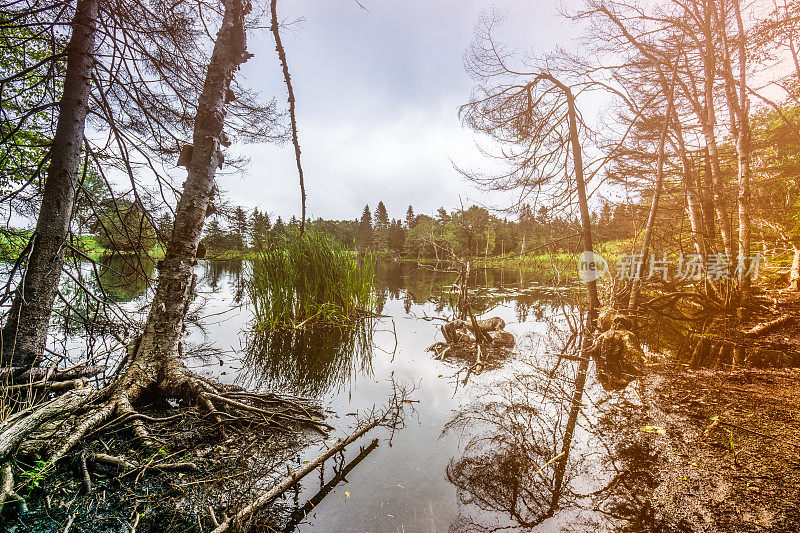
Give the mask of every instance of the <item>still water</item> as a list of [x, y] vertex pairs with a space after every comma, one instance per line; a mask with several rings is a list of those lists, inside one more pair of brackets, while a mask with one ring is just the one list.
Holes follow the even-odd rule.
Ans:
[[[451, 317], [455, 276], [412, 264], [388, 263], [378, 266], [375, 285], [378, 316], [359, 327], [340, 331], [307, 331], [276, 337], [254, 336], [244, 283], [249, 268], [241, 263], [204, 262], [198, 265], [199, 295], [190, 313], [193, 324], [184, 353], [195, 354], [186, 361], [197, 373], [257, 390], [276, 390], [316, 399], [330, 411], [327, 422], [337, 428], [330, 437], [346, 436], [353, 430], [357, 417], [385, 407], [396, 389], [409, 390], [402, 428], [373, 430], [318, 472], [305, 477], [298, 490], [274, 505], [276, 520], [267, 530], [316, 532], [604, 531], [631, 528], [636, 531], [661, 518], [641, 504], [639, 488], [649, 483], [646, 475], [655, 456], [634, 438], [622, 445], [617, 437], [640, 406], [634, 383], [623, 392], [607, 393], [597, 384], [590, 369], [584, 393], [577, 404], [572, 401], [578, 371], [576, 330], [581, 320], [582, 292], [538, 282], [536, 274], [510, 270], [477, 270], [472, 273], [473, 305], [482, 318], [500, 316], [518, 343], [508, 358], [490, 361], [481, 372], [467, 371], [474, 360], [438, 359], [426, 348], [443, 338], [438, 327]], [[145, 283], [114, 283], [111, 274], [104, 283], [133, 312], [147, 302]], [[298, 465], [319, 454], [321, 446], [312, 446], [295, 460]], [[618, 483], [621, 475], [635, 484]]]

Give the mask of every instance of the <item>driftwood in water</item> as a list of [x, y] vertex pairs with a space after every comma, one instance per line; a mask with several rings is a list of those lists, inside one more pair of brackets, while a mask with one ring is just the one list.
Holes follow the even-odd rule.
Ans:
[[294, 485], [302, 478], [314, 470], [325, 461], [340, 451], [370, 430], [383, 422], [385, 417], [372, 421], [356, 431], [348, 437], [340, 440], [312, 461], [293, 471], [276, 486], [244, 508], [231, 518], [227, 519], [214, 529], [212, 533], [221, 533], [237, 529], [250, 517]]
[[462, 332], [461, 330], [466, 330], [468, 327], [466, 322], [460, 319], [456, 319], [441, 326], [440, 329], [445, 339], [446, 343], [451, 344], [463, 342], [471, 342], [474, 340], [467, 334]]
[[[505, 323], [500, 317], [493, 317], [485, 320], [466, 322], [468, 321], [458, 319], [448, 322], [440, 327], [440, 329], [445, 339], [446, 344], [468, 343], [470, 342], [478, 344], [512, 348], [515, 344], [515, 339], [513, 334], [504, 330]], [[469, 334], [475, 334], [476, 329], [481, 332], [483, 337], [482, 342], [476, 342], [476, 338]], [[490, 335], [488, 331], [495, 332], [494, 336]]]
[[[470, 312], [471, 320], [469, 321], [455, 319], [443, 325], [440, 328], [446, 342], [438, 342], [429, 347], [427, 351], [433, 351], [438, 359], [446, 357], [474, 361], [474, 367], [483, 368], [485, 361], [504, 359], [515, 345], [514, 335], [504, 330], [505, 323], [499, 316], [477, 322]], [[480, 343], [470, 334], [478, 330], [481, 335]], [[490, 335], [488, 331], [492, 331], [495, 335]]]

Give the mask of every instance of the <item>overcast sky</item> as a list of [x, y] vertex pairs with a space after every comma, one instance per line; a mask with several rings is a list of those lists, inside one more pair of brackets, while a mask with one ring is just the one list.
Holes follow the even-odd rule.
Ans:
[[[473, 166], [479, 161], [473, 133], [461, 127], [457, 115], [458, 106], [467, 101], [473, 84], [463, 68], [463, 57], [481, 12], [494, 7], [508, 16], [500, 38], [519, 49], [544, 54], [558, 45], [568, 46], [575, 29], [558, 15], [556, 0], [361, 0], [364, 10], [353, 0], [295, 0], [279, 2], [279, 17], [286, 21], [302, 18], [302, 23], [282, 32], [297, 101], [297, 114], [310, 217], [349, 219], [359, 216], [366, 203], [373, 211], [380, 199], [386, 204], [390, 217], [403, 218], [410, 203], [418, 213], [435, 211], [439, 206], [454, 208], [460, 201], [490, 205], [495, 202], [466, 183], [453, 168], [451, 160], [462, 166]], [[252, 159], [244, 174], [220, 176], [220, 182], [232, 203], [263, 210], [286, 218], [300, 213], [299, 191], [292, 144], [280, 146], [265, 144], [237, 148]], [[250, 36], [248, 48], [255, 54], [240, 74], [241, 83], [286, 106], [286, 92], [271, 35], [266, 31]]]

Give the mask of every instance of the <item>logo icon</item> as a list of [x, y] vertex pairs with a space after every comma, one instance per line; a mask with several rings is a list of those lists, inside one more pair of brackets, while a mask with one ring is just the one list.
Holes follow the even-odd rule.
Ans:
[[608, 264], [604, 258], [598, 253], [590, 251], [583, 251], [578, 258], [578, 278], [585, 284], [604, 278], [608, 273], [609, 269]]

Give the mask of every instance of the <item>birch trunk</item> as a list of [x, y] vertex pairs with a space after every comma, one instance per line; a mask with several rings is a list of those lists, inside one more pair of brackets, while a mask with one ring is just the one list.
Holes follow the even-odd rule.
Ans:
[[787, 288], [787, 290], [798, 292], [796, 291], [800, 291], [800, 249], [795, 246], [794, 251], [794, 255], [790, 273], [790, 278], [789, 285]]
[[134, 363], [146, 366], [152, 363], [166, 365], [162, 379], [170, 379], [170, 366], [178, 372], [183, 365], [177, 357], [179, 340], [184, 328], [184, 320], [194, 289], [196, 278], [193, 271], [197, 261], [197, 251], [208, 205], [212, 198], [215, 185], [215, 172], [223, 163], [221, 144], [226, 107], [226, 96], [229, 92], [234, 73], [248, 58], [244, 25], [244, 17], [247, 11], [243, 0], [228, 0], [225, 4], [225, 12], [208, 68], [203, 90], [199, 99], [194, 131], [192, 156], [182, 194], [177, 206], [173, 230], [164, 258], [159, 264], [159, 272], [156, 291]]
[[744, 306], [749, 300], [751, 280], [748, 270], [751, 247], [750, 237], [751, 229], [750, 202], [751, 162], [751, 132], [749, 118], [749, 105], [747, 93], [745, 36], [739, 0], [734, 0], [733, 4], [739, 32], [739, 64], [740, 68], [739, 91], [739, 123], [737, 144], [738, 174], [739, 245], [740, 262], [739, 266], [743, 273], [740, 288], [740, 305]]
[[714, 207], [719, 224], [719, 228], [725, 253], [729, 254], [733, 252], [730, 226], [730, 222], [725, 205], [724, 188], [718, 148], [715, 135], [716, 113], [714, 102], [714, 87], [716, 62], [712, 18], [711, 0], [706, 0], [704, 4], [705, 11], [704, 30], [705, 49], [702, 57], [704, 68], [704, 83], [705, 117], [701, 117], [702, 129], [709, 155]]
[[9, 366], [30, 368], [38, 364], [43, 354], [50, 317], [59, 282], [80, 172], [80, 161], [90, 90], [90, 81], [97, 29], [98, 0], [78, 0], [72, 24], [72, 33], [67, 49], [67, 64], [56, 130], [52, 143], [50, 161], [40, 209], [24, 276], [16, 292], [1, 336], [0, 363]]

